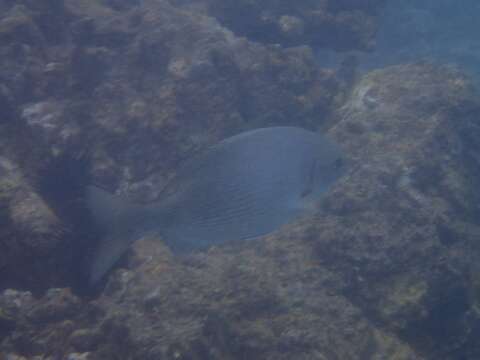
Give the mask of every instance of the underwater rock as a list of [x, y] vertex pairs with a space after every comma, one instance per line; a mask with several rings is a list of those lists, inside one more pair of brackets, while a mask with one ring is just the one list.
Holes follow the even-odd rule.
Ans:
[[[9, 41], [1, 43], [0, 74], [7, 90], [5, 98], [16, 112], [20, 107], [28, 131], [54, 158], [66, 154], [88, 153], [91, 161], [91, 174], [96, 182], [110, 189], [136, 187], [143, 198], [148, 190], [153, 198], [172, 175], [176, 164], [198, 150], [235, 133], [259, 126], [294, 125], [315, 128], [321, 125], [322, 115], [328, 113], [343, 90], [335, 78], [335, 73], [318, 68], [311, 50], [307, 47], [285, 49], [275, 46], [264, 46], [236, 36], [208, 15], [171, 6], [168, 1], [143, 1], [134, 6], [118, 6], [118, 2], [75, 1], [55, 2], [53, 13], [46, 7], [26, 1], [16, 7], [6, 3], [0, 18], [9, 23], [20, 17], [27, 20], [35, 39], [26, 38], [14, 27], [8, 28]], [[295, 20], [285, 17], [285, 26], [295, 31]], [[53, 38], [50, 33], [52, 28], [61, 28], [61, 37]], [[52, 14], [48, 28], [43, 21]]]
[[[212, 359], [234, 357], [240, 353], [252, 358], [292, 359], [302, 355], [306, 359], [317, 357], [359, 359], [369, 358], [438, 359], [475, 358], [479, 351], [476, 342], [479, 317], [475, 307], [479, 300], [472, 296], [478, 283], [472, 280], [479, 249], [476, 241], [479, 232], [473, 221], [478, 213], [479, 193], [473, 184], [478, 183], [478, 145], [466, 147], [480, 132], [477, 121], [478, 101], [467, 80], [452, 69], [424, 64], [411, 64], [378, 70], [364, 76], [354, 88], [350, 100], [337, 112], [337, 121], [329, 133], [348, 153], [351, 172], [335, 186], [321, 205], [317, 216], [301, 221], [265, 238], [242, 245], [217, 248], [181, 259], [173, 256], [153, 238], [137, 242], [128, 273], [121, 270], [112, 275], [99, 302], [108, 314], [122, 314], [135, 348], [138, 357], [155, 358], [172, 354], [186, 357], [201, 353]], [[388, 331], [389, 335], [368, 320], [365, 314]], [[138, 335], [143, 328], [157, 329]]]
[[129, 189], [143, 197], [155, 198], [165, 184], [174, 174], [174, 168], [197, 151], [235, 133], [255, 127], [278, 125], [302, 125], [307, 128], [318, 127], [322, 113], [328, 112], [338, 88], [333, 74], [317, 68], [311, 50], [307, 48], [286, 49], [262, 46], [237, 37], [210, 17], [178, 10], [161, 2], [147, 1], [132, 14], [134, 36], [126, 48], [110, 48], [114, 62], [103, 75], [105, 79], [89, 90], [93, 92], [88, 130], [92, 161], [92, 174], [95, 181], [108, 189]]
[[[70, 356], [109, 360], [119, 357], [145, 359], [173, 358], [240, 359], [472, 359], [478, 358], [479, 270], [473, 265], [478, 258], [478, 230], [472, 222], [479, 217], [478, 162], [480, 158], [477, 102], [465, 78], [451, 69], [421, 64], [392, 67], [366, 74], [356, 85], [344, 106], [331, 117], [331, 111], [345, 99], [346, 90], [333, 72], [318, 68], [308, 46], [285, 49], [239, 37], [244, 29], [229, 24], [229, 14], [217, 13], [219, 22], [205, 13], [172, 6], [176, 1], [144, 1], [125, 7], [118, 1], [86, 1], [0, 2], [0, 104], [8, 104], [0, 138], [3, 166], [0, 170], [1, 286], [38, 290], [67, 281], [56, 278], [78, 266], [78, 260], [61, 264], [73, 245], [67, 236], [53, 236], [65, 225], [60, 208], [69, 213], [76, 197], [68, 191], [59, 208], [33, 185], [38, 178], [56, 177], [66, 183], [56, 161], [66, 155], [87, 154], [91, 162], [90, 176], [98, 185], [133, 193], [143, 200], [154, 200], [180, 163], [202, 148], [241, 130], [282, 124], [326, 129], [349, 154], [352, 170], [318, 207], [319, 214], [247, 245], [235, 244], [184, 257], [175, 257], [156, 239], [139, 240], [125, 270], [115, 270], [96, 300], [81, 298], [64, 289], [54, 289], [39, 297], [13, 289], [0, 294], [0, 357], [63, 358]], [[368, 48], [374, 29], [367, 1], [333, 1], [309, 20], [303, 1], [298, 8], [263, 17], [275, 27], [269, 36], [282, 44], [316, 44], [327, 47]], [[338, 45], [305, 35], [313, 27], [329, 25], [339, 34]], [[367, 17], [366, 27], [356, 28]], [[257, 4], [264, 10], [271, 2]], [[18, 237], [18, 228], [27, 229]]]
[[474, 359], [479, 350], [474, 340], [478, 335], [478, 314], [474, 309], [471, 294], [473, 286], [471, 274], [479, 255], [478, 226], [479, 183], [478, 160], [479, 148], [472, 140], [480, 135], [478, 119], [479, 101], [469, 81], [454, 69], [426, 64], [409, 64], [390, 67], [367, 74], [355, 86], [348, 102], [336, 113], [339, 121], [331, 131], [331, 136], [343, 145], [354, 169], [343, 185], [335, 188], [326, 204], [331, 216], [318, 219], [311, 241], [315, 244], [317, 256], [327, 268], [342, 276], [348, 284], [345, 289], [351, 300], [412, 345], [433, 358], [452, 359], [465, 358]]
[[3, 270], [0, 274], [0, 288], [12, 287], [27, 288], [37, 291], [48, 283], [54, 283], [62, 277], [57, 271], [63, 260], [54, 258], [53, 254], [68, 242], [68, 237], [63, 236], [64, 226], [52, 209], [29, 183], [17, 163], [4, 156], [0, 156], [0, 210], [1, 218], [0, 245], [2, 250], [0, 256], [0, 266]]
[[307, 45], [318, 48], [328, 48], [336, 50], [358, 49], [363, 50], [373, 48], [377, 24], [377, 15], [385, 0], [365, 1], [337, 1], [333, 2], [323, 1], [312, 2], [308, 1], [268, 0], [259, 1], [239, 0], [232, 1], [218, 0], [206, 0], [208, 12], [219, 19], [222, 24], [232, 30], [235, 34], [245, 36], [251, 40], [266, 43], [277, 43], [284, 46]]
[[[121, 6], [116, 1], [50, 1], [40, 4], [24, 0], [18, 2], [0, 1], [0, 114], [5, 118], [0, 135], [0, 146], [8, 143], [8, 151], [3, 154], [15, 164], [26, 185], [17, 194], [19, 202], [13, 204], [17, 224], [27, 224], [23, 239], [31, 238], [32, 244], [38, 239], [32, 231], [44, 220], [42, 254], [29, 244], [16, 254], [28, 254], [28, 261], [12, 256], [13, 252], [5, 251], [0, 254], [0, 264], [3, 256], [25, 265], [21, 270], [8, 268], [0, 287], [18, 287], [41, 290], [47, 282], [52, 286], [62, 286], [75, 281], [83, 256], [79, 251], [89, 246], [88, 227], [75, 225], [81, 213], [78, 189], [87, 179], [110, 190], [128, 191], [140, 200], [154, 200], [174, 174], [178, 164], [200, 150], [234, 133], [262, 126], [291, 125], [317, 129], [345, 90], [333, 72], [319, 69], [308, 46], [288, 49], [258, 44], [236, 36], [208, 15], [174, 7], [167, 1], [143, 1], [133, 6]], [[6, 214], [0, 244], [20, 249], [16, 234], [18, 229]], [[50, 263], [40, 272], [30, 265]], [[8, 214], [8, 195], [0, 206]]]
[[[100, 343], [117, 331], [114, 325], [104, 326], [107, 320], [102, 318], [103, 312], [93, 303], [88, 303], [73, 295], [69, 289], [50, 289], [42, 297], [33, 297], [31, 293], [7, 289], [0, 296], [0, 355], [2, 359], [9, 356], [23, 356], [29, 359], [39, 358], [46, 359], [65, 359], [69, 356], [77, 356], [71, 358], [90, 359], [88, 351], [95, 350], [100, 354], [105, 353], [107, 346]], [[5, 316], [9, 318], [12, 324], [8, 329], [2, 328], [2, 320]]]
[[88, 360], [93, 359], [90, 357], [90, 353], [86, 352], [88, 353], [71, 353], [67, 355], [66, 360]]
[[[407, 345], [376, 328], [355, 306], [338, 292], [341, 287], [336, 276], [317, 264], [303, 241], [305, 228], [299, 226], [259, 241], [253, 241], [246, 246], [212, 250], [181, 260], [172, 256], [155, 239], [141, 240], [135, 244], [136, 253], [134, 261], [137, 265], [127, 283], [113, 290], [112, 286], [125, 272], [119, 271], [112, 276], [98, 304], [110, 314], [123, 314], [137, 358], [153, 359], [172, 356], [194, 358], [199, 354], [210, 359], [238, 358], [242, 356], [252, 358], [293, 359], [330, 358], [363, 359], [366, 352], [376, 358], [423, 359]], [[152, 329], [142, 333], [139, 329]]]

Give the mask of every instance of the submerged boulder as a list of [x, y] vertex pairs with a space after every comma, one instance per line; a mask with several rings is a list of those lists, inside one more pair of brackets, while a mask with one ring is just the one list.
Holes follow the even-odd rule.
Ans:
[[53, 210], [29, 183], [16, 162], [5, 156], [0, 156], [0, 222], [1, 226], [0, 235], [1, 239], [0, 266], [2, 270], [0, 276], [1, 288], [9, 287], [26, 288], [36, 291], [62, 279], [62, 274], [57, 272], [59, 268], [65, 269], [65, 262], [68, 256], [65, 252], [65, 258], [51, 256], [60, 252], [60, 248], [69, 242], [69, 237], [64, 233], [65, 229]]
[[352, 173], [331, 195], [331, 199], [326, 202], [329, 215], [318, 219], [311, 241], [323, 265], [343, 277], [348, 298], [385, 326], [415, 347], [433, 358], [452, 359], [477, 357], [479, 349], [474, 339], [478, 337], [479, 316], [476, 307], [478, 300], [472, 296], [478, 272], [476, 264], [480, 249], [479, 205], [480, 195], [477, 187], [480, 182], [478, 137], [480, 129], [478, 120], [479, 102], [467, 79], [453, 69], [425, 64], [410, 64], [391, 67], [371, 72], [359, 81], [346, 104], [337, 112], [338, 122], [330, 132], [342, 144], [351, 157]]
[[[10, 249], [0, 255], [3, 271], [0, 275], [0, 289], [12, 286], [37, 291], [50, 286], [64, 286], [74, 282], [83, 263], [83, 254], [91, 245], [91, 224], [81, 220], [87, 217], [81, 203], [81, 188], [88, 183], [94, 183], [109, 190], [127, 191], [142, 200], [154, 200], [174, 173], [178, 163], [190, 157], [199, 150], [223, 138], [246, 129], [272, 125], [299, 125], [309, 128], [321, 127], [323, 115], [329, 113], [346, 89], [333, 72], [318, 68], [309, 47], [285, 48], [257, 44], [236, 36], [208, 15], [173, 6], [167, 1], [145, 1], [124, 6], [114, 1], [50, 1], [44, 3], [0, 1], [0, 114], [2, 121], [0, 147], [7, 149], [2, 155], [12, 164], [18, 184], [14, 192], [1, 189], [0, 207], [6, 211], [1, 244]], [[37, 245], [37, 229], [42, 223], [42, 251]], [[32, 264], [52, 264], [39, 271]]]
[[267, 43], [278, 43], [284, 46], [292, 46], [302, 44], [307, 44], [313, 47], [340, 50], [358, 49], [363, 50], [373, 48], [377, 24], [377, 15], [385, 0], [363, 1], [353, 0], [331, 1], [305, 1], [271, 0], [265, 1], [235, 0], [205, 0], [208, 11], [219, 19], [221, 23], [236, 33], [252, 40]]
[[[49, 342], [50, 349], [62, 349], [59, 354], [87, 353], [93, 358], [115, 358], [110, 350], [121, 344], [129, 356], [142, 359], [183, 358], [234, 359], [240, 358], [285, 359], [345, 358], [352, 359], [441, 359], [476, 358], [478, 353], [478, 272], [475, 259], [478, 255], [478, 219], [479, 147], [472, 141], [478, 137], [477, 99], [465, 78], [451, 69], [423, 64], [393, 66], [370, 73], [358, 81], [349, 99], [332, 120], [329, 135], [337, 140], [348, 155], [349, 172], [319, 205], [317, 214], [283, 228], [270, 236], [248, 242], [220, 247], [182, 257], [173, 256], [159, 239], [149, 238], [137, 242], [125, 268], [113, 272], [100, 295], [85, 308], [76, 308], [79, 314], [89, 309], [90, 323], [74, 320], [67, 342]], [[12, 353], [24, 355], [14, 341], [24, 330], [39, 326], [33, 320], [9, 315], [5, 321], [3, 346]], [[60, 329], [59, 319], [46, 317], [37, 331], [45, 335]], [[13, 326], [20, 320], [25, 328]], [[69, 311], [59, 312], [73, 317]]]
[[[273, 19], [269, 39], [256, 39], [211, 0], [198, 12], [178, 1], [144, 1], [125, 4], [120, 1], [48, 1], [43, 6], [30, 1], [0, 1], [0, 128], [0, 236], [0, 287], [5, 290], [0, 296], [0, 357], [15, 358], [115, 359], [119, 357], [137, 359], [439, 359], [478, 358], [480, 284], [478, 272], [480, 200], [478, 99], [463, 76], [452, 69], [424, 64], [401, 65], [371, 72], [360, 79], [349, 93], [335, 72], [317, 68], [309, 47], [283, 48], [269, 43], [357, 48], [368, 47], [373, 33], [371, 5], [381, 2], [321, 2], [313, 13], [305, 1], [270, 15], [266, 8], [283, 2], [267, 2], [248, 8], [253, 2], [239, 2], [231, 8], [255, 12], [252, 22]], [[178, 162], [222, 138], [242, 130], [273, 125], [294, 125], [314, 129], [325, 128], [349, 156], [349, 172], [318, 207], [318, 213], [255, 241], [221, 247], [183, 257], [173, 257], [159, 239], [139, 240], [133, 252], [93, 298], [82, 298], [65, 289], [39, 290], [71, 284], [81, 258], [90, 224], [77, 223], [75, 205], [81, 198], [73, 183], [95, 182], [109, 189], [129, 190], [143, 200], [153, 200], [174, 174]], [[338, 45], [326, 43], [321, 32], [307, 32], [332, 23], [339, 35]], [[82, 169], [76, 159], [89, 158], [89, 166]]]
[[[266, 238], [232, 247], [216, 249], [181, 260], [170, 256], [167, 249], [151, 241], [138, 242], [130, 271], [120, 271], [110, 280], [100, 302], [110, 312], [128, 314], [125, 321], [132, 330], [132, 342], [142, 344], [142, 356], [147, 358], [173, 353], [188, 357], [201, 352], [213, 358], [234, 357], [241, 353], [253, 358], [298, 358], [301, 352], [306, 358], [352, 358], [447, 359], [476, 358], [479, 352], [477, 343], [479, 318], [478, 303], [479, 199], [478, 185], [480, 181], [478, 139], [480, 128], [476, 114], [480, 109], [477, 96], [464, 76], [452, 69], [424, 64], [412, 64], [390, 67], [367, 74], [356, 84], [349, 99], [337, 113], [329, 134], [339, 142], [349, 156], [350, 172], [333, 190], [321, 205], [317, 216], [301, 221]], [[153, 328], [155, 323], [162, 323], [162, 327], [148, 335], [135, 336], [140, 328]], [[212, 328], [223, 330], [211, 333]]]

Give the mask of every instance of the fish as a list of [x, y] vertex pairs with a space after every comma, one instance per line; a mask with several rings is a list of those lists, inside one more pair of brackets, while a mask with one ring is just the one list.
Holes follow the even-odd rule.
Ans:
[[234, 241], [254, 239], [270, 233], [300, 216], [313, 210], [315, 204], [344, 173], [344, 157], [338, 145], [323, 135], [299, 127], [287, 126], [277, 126], [246, 131], [223, 140], [180, 165], [175, 177], [160, 194], [158, 201], [148, 204], [136, 204], [121, 196], [115, 196], [95, 186], [88, 186], [86, 201], [94, 219], [104, 234], [93, 256], [89, 271], [90, 284], [98, 283], [128, 249], [134, 241], [152, 233], [158, 234], [174, 254], [183, 254], [206, 249], [212, 246]]

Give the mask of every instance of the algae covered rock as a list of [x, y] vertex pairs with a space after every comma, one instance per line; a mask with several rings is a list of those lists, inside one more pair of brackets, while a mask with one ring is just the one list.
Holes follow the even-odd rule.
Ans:
[[343, 276], [348, 284], [345, 289], [355, 303], [414, 346], [437, 358], [475, 358], [479, 348], [471, 344], [477, 333], [478, 316], [472, 310], [470, 273], [478, 253], [478, 182], [478, 146], [472, 146], [471, 138], [478, 135], [478, 100], [465, 77], [451, 69], [423, 64], [394, 66], [367, 74], [355, 87], [349, 100], [338, 112], [339, 121], [330, 133], [344, 145], [346, 153], [351, 154], [352, 174], [333, 193], [327, 207], [334, 215], [319, 219], [316, 228], [319, 233], [311, 238], [316, 244], [318, 256], [328, 268]]
[[64, 240], [62, 233], [63, 228], [60, 220], [49, 205], [38, 194], [35, 189], [31, 187], [17, 164], [11, 159], [0, 155], [0, 209], [2, 229], [0, 232], [1, 236], [1, 243], [0, 266], [2, 270], [0, 278], [3, 287], [11, 286], [26, 287], [37, 290], [48, 283], [57, 281], [61, 276], [55, 276], [54, 269], [62, 263], [61, 259], [54, 259], [49, 255], [61, 247]]
[[146, 187], [155, 198], [154, 188], [160, 188], [172, 174], [172, 167], [199, 149], [241, 130], [260, 126], [296, 124], [311, 128], [320, 126], [322, 115], [329, 112], [338, 94], [345, 90], [335, 77], [335, 73], [317, 68], [311, 49], [304, 46], [290, 49], [260, 45], [238, 37], [206, 14], [174, 7], [166, 1], [146, 1], [134, 6], [124, 7], [107, 2], [67, 1], [55, 8], [52, 27], [61, 27], [62, 38], [52, 39], [42, 21], [51, 13], [44, 7], [31, 5], [28, 1], [19, 7], [4, 5], [9, 10], [3, 14], [5, 21], [20, 16], [27, 19], [37, 40], [21, 37], [14, 27], [8, 29], [11, 39], [1, 46], [6, 93], [5, 97], [21, 115], [22, 122], [52, 158], [88, 152], [93, 180], [108, 188], [125, 188], [135, 185], [144, 195]]
[[360, 49], [372, 49], [374, 42], [374, 37], [377, 25], [377, 14], [385, 1], [381, 0], [369, 1], [316, 1], [297, 1], [279, 0], [259, 1], [239, 0], [235, 1], [213, 0], [206, 0], [208, 11], [218, 18], [220, 22], [237, 34], [245, 36], [251, 40], [268, 43], [277, 43], [287, 46], [306, 44], [316, 47], [329, 48], [337, 50]]
[[[120, 271], [112, 277], [100, 302], [109, 312], [126, 314], [125, 321], [130, 329], [151, 328], [161, 321], [164, 328], [138, 337], [138, 331], [132, 331], [132, 343], [140, 343], [141, 357], [188, 356], [204, 352], [210, 358], [234, 358], [239, 353], [255, 358], [297, 358], [300, 352], [307, 358], [380, 358], [475, 359], [479, 350], [476, 341], [479, 321], [476, 298], [471, 296], [477, 285], [475, 260], [478, 256], [478, 226], [474, 224], [478, 215], [478, 147], [469, 143], [478, 135], [477, 98], [465, 78], [452, 69], [424, 64], [414, 64], [387, 68], [368, 74], [358, 82], [345, 106], [338, 111], [338, 120], [329, 132], [350, 155], [351, 172], [340, 182], [319, 209], [319, 216], [303, 221], [268, 238], [237, 247], [216, 249], [181, 260], [171, 257], [166, 248], [149, 241], [139, 242], [129, 271]], [[390, 336], [379, 329], [388, 329]]]
[[[32, 302], [25, 316], [7, 312], [3, 319], [3, 345], [10, 353], [24, 355], [17, 340], [30, 331], [39, 335], [27, 343], [30, 354], [42, 354], [48, 348], [61, 354], [89, 354], [92, 358], [113, 359], [116, 347], [121, 346], [127, 357], [144, 359], [181, 358], [237, 359], [243, 357], [265, 359], [317, 358], [380, 359], [441, 359], [475, 358], [479, 351], [476, 345], [478, 318], [474, 259], [478, 253], [478, 230], [474, 222], [478, 209], [477, 175], [478, 147], [469, 145], [479, 128], [476, 118], [477, 100], [464, 77], [450, 69], [421, 63], [387, 68], [365, 75], [352, 91], [350, 98], [338, 112], [329, 133], [349, 155], [349, 172], [319, 206], [317, 215], [304, 219], [262, 239], [217, 248], [183, 257], [174, 257], [158, 238], [140, 240], [124, 267], [111, 275], [97, 300], [90, 302], [73, 297], [63, 290], [55, 290]], [[15, 326], [20, 320], [24, 327]]]
[[[260, 126], [296, 124], [311, 128], [318, 127], [344, 89], [336, 79], [335, 73], [317, 68], [311, 50], [306, 47], [286, 49], [252, 43], [236, 36], [208, 15], [177, 8], [166, 1], [150, 1], [122, 6], [118, 3], [97, 1], [51, 1], [40, 4], [29, 1], [14, 2], [0, 1], [0, 115], [3, 119], [0, 146], [6, 149], [2, 155], [13, 165], [16, 191], [9, 188], [7, 179], [2, 187], [0, 203], [4, 234], [0, 242], [6, 249], [0, 255], [5, 270], [1, 275], [0, 287], [17, 286], [37, 291], [49, 286], [62, 286], [75, 282], [91, 242], [90, 225], [82, 221], [81, 188], [89, 182], [111, 189], [128, 190], [142, 200], [154, 199], [174, 174], [176, 166], [199, 150], [233, 133]], [[50, 264], [40, 271], [33, 264]], [[15, 267], [16, 262], [24, 264], [21, 268]]]
[[[366, 74], [350, 90], [336, 72], [318, 68], [309, 45], [345, 50], [370, 48], [375, 29], [376, 11], [383, 1], [290, 2], [280, 1], [200, 2], [186, 6], [183, 1], [9, 1], [0, 1], [0, 222], [0, 357], [58, 359], [306, 359], [478, 359], [479, 313], [478, 226], [480, 195], [478, 100], [464, 77], [452, 69], [424, 64], [394, 66]], [[216, 141], [243, 130], [272, 125], [291, 125], [327, 130], [349, 156], [349, 172], [318, 207], [318, 213], [260, 240], [216, 248], [183, 257], [174, 257], [158, 238], [143, 239], [92, 298], [76, 296], [67, 288], [48, 288], [71, 285], [87, 248], [91, 223], [79, 223], [76, 205], [83, 197], [76, 189], [90, 183], [135, 194], [139, 199], [154, 200], [182, 161]], [[78, 160], [89, 159], [84, 169]], [[324, 35], [334, 33], [334, 42]]]
[[[74, 295], [69, 289], [53, 288], [41, 296], [35, 297], [29, 292], [24, 292], [8, 289], [0, 293], [0, 355], [2, 359], [16, 356], [20, 359], [24, 357], [28, 359], [116, 359], [121, 354], [122, 358], [130, 359], [134, 348], [129, 340], [129, 333], [118, 314], [106, 316], [103, 310], [93, 302], [89, 302]], [[5, 327], [5, 319], [9, 320], [9, 328]]]

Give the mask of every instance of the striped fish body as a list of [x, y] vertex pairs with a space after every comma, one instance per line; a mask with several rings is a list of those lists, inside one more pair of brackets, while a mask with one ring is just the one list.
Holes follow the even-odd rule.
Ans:
[[[301, 214], [308, 208], [312, 187], [319, 186], [326, 189], [330, 183], [315, 184], [315, 174], [318, 157], [325, 156], [325, 148], [335, 146], [317, 134], [300, 128], [290, 127], [276, 127], [255, 130], [238, 135], [223, 141], [199, 157], [194, 159], [180, 171], [176, 183], [171, 184], [175, 190], [166, 190], [172, 193], [171, 197], [163, 202], [165, 206], [160, 205], [158, 213], [162, 215], [163, 219], [158, 230], [172, 250], [182, 252], [206, 247], [231, 240], [251, 239], [268, 233]], [[329, 148], [328, 156], [333, 152]]]
[[341, 154], [336, 145], [319, 134], [295, 127], [272, 127], [248, 131], [224, 140], [201, 154], [193, 158], [180, 168], [175, 179], [167, 186], [158, 203], [142, 206], [130, 204], [95, 187], [90, 187], [87, 194], [87, 201], [94, 216], [107, 234], [101, 241], [92, 261], [90, 278], [93, 283], [103, 276], [134, 241], [149, 232], [158, 232], [174, 253], [183, 253], [230, 241], [250, 239], [265, 235], [305, 212], [314, 200], [318, 199], [341, 174]]

